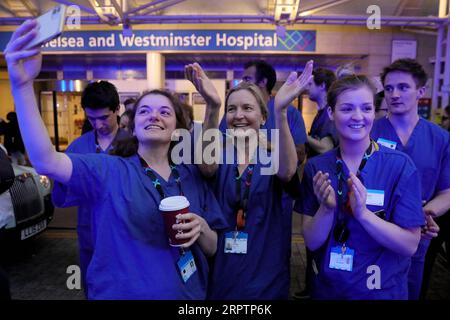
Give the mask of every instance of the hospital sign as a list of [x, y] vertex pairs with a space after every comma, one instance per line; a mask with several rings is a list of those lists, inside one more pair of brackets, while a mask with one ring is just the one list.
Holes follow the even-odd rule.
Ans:
[[[89, 51], [93, 52], [124, 51], [237, 51], [258, 52], [262, 51], [281, 52], [314, 52], [316, 48], [316, 30], [294, 30], [286, 31], [281, 37], [273, 30], [176, 30], [134, 30], [132, 34], [127, 37], [121, 30], [105, 31], [66, 31], [59, 37], [49, 42], [43, 46], [43, 52], [62, 52], [66, 51], [75, 52], [82, 52]], [[0, 50], [4, 50], [13, 32], [0, 32]]]

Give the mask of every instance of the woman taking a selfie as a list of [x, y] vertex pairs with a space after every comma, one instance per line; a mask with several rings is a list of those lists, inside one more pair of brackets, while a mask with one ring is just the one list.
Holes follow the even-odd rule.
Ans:
[[[221, 212], [212, 194], [208, 189], [196, 167], [185, 165], [172, 166], [169, 154], [171, 146], [171, 135], [176, 129], [185, 127], [179, 103], [172, 95], [164, 91], [154, 90], [141, 96], [133, 109], [130, 126], [133, 137], [129, 142], [126, 157], [116, 157], [100, 154], [66, 154], [55, 151], [38, 110], [33, 89], [33, 81], [40, 71], [41, 63], [40, 49], [24, 50], [24, 45], [36, 36], [36, 21], [28, 20], [14, 32], [5, 52], [12, 89], [22, 134], [32, 163], [38, 172], [47, 175], [56, 181], [54, 200], [58, 205], [71, 206], [90, 201], [94, 212], [93, 227], [94, 254], [87, 271], [87, 278], [89, 299], [205, 299], [208, 271], [206, 257], [215, 254], [218, 234], [210, 228], [220, 228], [222, 224]], [[161, 199], [172, 195], [184, 195], [190, 203], [190, 212], [178, 216], [189, 223], [173, 225], [174, 229], [185, 231], [179, 238], [190, 240], [179, 248], [170, 247], [161, 214], [158, 209]]]

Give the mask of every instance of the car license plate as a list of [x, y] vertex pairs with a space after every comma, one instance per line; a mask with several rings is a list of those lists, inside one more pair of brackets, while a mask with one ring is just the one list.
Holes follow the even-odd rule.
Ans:
[[25, 229], [21, 230], [21, 240], [27, 239], [28, 238], [38, 233], [43, 230], [47, 227], [47, 221], [45, 220], [42, 221], [36, 224]]

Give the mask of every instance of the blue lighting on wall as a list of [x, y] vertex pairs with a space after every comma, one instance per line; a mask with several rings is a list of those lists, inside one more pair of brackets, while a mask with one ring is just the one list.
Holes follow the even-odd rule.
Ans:
[[232, 87], [236, 87], [241, 81], [240, 79], [234, 79], [232, 82]]
[[65, 80], [61, 80], [63, 81], [60, 81], [61, 85], [61, 90], [62, 92], [66, 92], [67, 90], [66, 84]]

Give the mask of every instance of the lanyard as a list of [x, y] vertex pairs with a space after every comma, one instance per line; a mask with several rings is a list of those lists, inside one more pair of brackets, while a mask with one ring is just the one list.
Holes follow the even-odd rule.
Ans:
[[253, 174], [254, 166], [253, 164], [249, 164], [247, 168], [246, 167], [247, 173], [244, 189], [244, 194], [241, 200], [241, 185], [242, 181], [241, 180], [242, 176], [239, 175], [238, 165], [235, 167], [236, 195], [236, 207], [237, 211], [236, 226], [237, 230], [242, 230], [245, 226], [247, 214], [248, 201], [249, 197], [251, 182]]
[[[166, 197], [163, 189], [159, 180], [156, 176], [154, 172], [147, 163], [142, 157], [138, 155], [141, 164], [144, 169], [145, 174], [150, 178], [154, 186], [160, 195], [161, 200], [165, 198]], [[180, 191], [180, 195], [183, 195], [181, 184], [181, 179], [178, 171], [176, 167], [176, 165], [170, 164], [170, 167], [173, 174], [178, 187]]]
[[[341, 155], [340, 149], [338, 146], [337, 150], [336, 169], [338, 181], [337, 195], [338, 201], [338, 214], [336, 226], [334, 232], [335, 240], [340, 243], [345, 243], [348, 238], [350, 233], [347, 227], [348, 219], [350, 214], [340, 214], [346, 212], [351, 214], [351, 208], [349, 199], [348, 194], [344, 197], [343, 189], [346, 182], [344, 178], [343, 165], [343, 161]], [[365, 151], [357, 172], [357, 176], [361, 181], [364, 184], [363, 180], [361, 176], [361, 172], [374, 151], [378, 151], [379, 147], [377, 143], [371, 140], [369, 147]]]
[[[160, 182], [153, 171], [144, 159], [139, 155], [138, 155], [141, 165], [143, 168], [145, 173], [151, 180], [153, 185], [159, 193], [160, 197], [161, 200], [165, 198], [165, 194]], [[178, 171], [176, 167], [177, 166], [170, 163], [170, 167], [173, 174], [181, 195], [184, 195], [182, 191], [181, 183], [181, 179]], [[180, 256], [184, 256], [186, 252], [182, 247], [179, 247], [177, 251], [178, 251]], [[178, 259], [173, 251], [176, 249], [172, 247], [171, 252], [175, 259]]]

